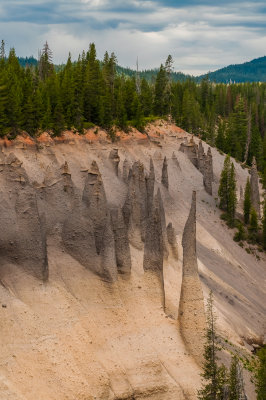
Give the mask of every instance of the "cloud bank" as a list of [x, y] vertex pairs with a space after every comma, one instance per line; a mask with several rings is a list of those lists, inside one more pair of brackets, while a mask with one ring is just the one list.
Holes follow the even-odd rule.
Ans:
[[199, 74], [225, 66], [232, 63], [239, 63], [265, 55], [266, 29], [266, 8], [264, 2], [256, 1], [238, 1], [190, 0], [183, 1], [173, 0], [128, 0], [127, 2], [119, 0], [62, 0], [50, 1], [36, 0], [4, 0], [0, 6], [0, 38], [4, 39], [8, 47], [15, 47], [17, 54], [21, 56], [32, 55], [36, 56], [46, 40], [53, 51], [55, 63], [65, 62], [70, 51], [74, 60], [83, 49], [87, 50], [90, 42], [95, 42], [99, 57], [102, 58], [105, 51], [116, 53], [120, 65], [135, 67], [137, 56], [141, 69], [158, 67], [171, 53], [175, 61], [175, 70], [195, 74]]

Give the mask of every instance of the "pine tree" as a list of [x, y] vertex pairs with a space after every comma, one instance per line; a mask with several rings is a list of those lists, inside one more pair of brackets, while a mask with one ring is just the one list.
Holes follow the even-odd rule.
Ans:
[[250, 181], [248, 177], [245, 188], [244, 201], [244, 220], [245, 224], [249, 224], [251, 205], [251, 190]]
[[225, 136], [226, 126], [225, 122], [220, 119], [219, 121], [218, 130], [215, 142], [216, 147], [221, 150], [224, 151], [225, 151]]
[[64, 130], [65, 126], [63, 111], [63, 108], [61, 103], [59, 99], [54, 110], [53, 126], [53, 130], [55, 135], [58, 136]]
[[246, 398], [243, 381], [242, 369], [238, 359], [236, 355], [234, 355], [231, 360], [230, 370], [229, 375], [228, 383], [229, 393], [228, 400], [245, 400]]
[[47, 42], [47, 40], [44, 45], [43, 49], [40, 56], [39, 63], [39, 73], [41, 80], [45, 80], [50, 76], [53, 71], [52, 56], [52, 51], [51, 51]]
[[136, 92], [134, 97], [133, 104], [133, 114], [134, 112], [133, 119], [133, 125], [140, 131], [142, 131], [144, 127], [144, 119], [143, 112], [139, 98], [139, 97]]
[[154, 92], [155, 90], [154, 103], [154, 111], [155, 115], [162, 116], [166, 114], [167, 113], [166, 96], [167, 76], [164, 66], [161, 64], [159, 71], [156, 77], [155, 85]]
[[165, 68], [167, 79], [166, 87], [165, 92], [165, 99], [168, 110], [168, 113], [171, 117], [172, 113], [172, 87], [171, 83], [172, 79], [173, 65], [174, 62], [172, 56], [170, 55], [169, 54], [165, 63]]
[[224, 389], [226, 378], [226, 371], [224, 366], [218, 366], [218, 358], [217, 353], [219, 349], [217, 343], [217, 339], [215, 323], [216, 318], [215, 317], [213, 309], [213, 295], [211, 291], [207, 303], [207, 319], [206, 342], [204, 352], [204, 357], [205, 361], [204, 363], [202, 376], [205, 382], [205, 384], [202, 389], [198, 391], [198, 400], [222, 400], [223, 398]]
[[258, 367], [255, 373], [255, 380], [256, 386], [257, 400], [265, 400], [266, 396], [266, 348], [264, 347], [259, 350], [258, 355], [259, 360], [258, 363]]
[[46, 130], [48, 131], [52, 129], [52, 115], [50, 99], [48, 97], [47, 102], [45, 112], [44, 112], [41, 124], [42, 129]]
[[6, 58], [5, 51], [5, 44], [4, 40], [1, 41], [0, 52], [0, 70], [1, 72], [4, 68], [5, 66], [5, 56]]
[[228, 155], [225, 157], [223, 169], [221, 173], [219, 189], [218, 190], [218, 194], [220, 199], [220, 203], [219, 206], [222, 210], [227, 211], [228, 209], [229, 195], [228, 191], [229, 185], [230, 165], [230, 156]]
[[250, 216], [250, 223], [249, 228], [252, 232], [256, 232], [258, 228], [258, 219], [257, 214], [254, 208], [252, 206]]
[[5, 82], [5, 78], [2, 73], [0, 76], [0, 135], [4, 135], [5, 131], [5, 129], [7, 126], [8, 122], [7, 113], [6, 108], [7, 110], [7, 102], [8, 98], [7, 91], [7, 86]]
[[238, 370], [237, 372], [238, 362], [237, 357], [234, 355], [232, 358], [230, 367], [229, 378], [229, 400], [241, 400], [239, 399], [238, 380]]
[[235, 164], [231, 163], [228, 185], [228, 202], [227, 211], [229, 219], [229, 223], [232, 227], [234, 225], [235, 215], [237, 202], [236, 189], [236, 185], [235, 170], [234, 165]]
[[227, 135], [227, 152], [229, 153], [237, 159], [243, 162], [244, 156], [247, 137], [248, 123], [245, 101], [244, 98], [240, 95], [237, 100], [234, 112], [230, 113]]

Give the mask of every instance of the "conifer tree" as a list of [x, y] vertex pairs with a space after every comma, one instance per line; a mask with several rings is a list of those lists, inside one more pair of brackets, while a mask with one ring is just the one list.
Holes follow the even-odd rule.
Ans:
[[250, 217], [250, 221], [249, 230], [254, 233], [256, 233], [258, 229], [258, 219], [256, 211], [252, 206], [251, 208]]
[[52, 129], [52, 115], [50, 99], [48, 98], [47, 100], [45, 112], [44, 112], [41, 124], [42, 128], [43, 129], [48, 131]]
[[0, 55], [0, 59], [3, 60], [5, 59], [5, 44], [4, 40], [1, 40]]
[[243, 381], [242, 369], [240, 364], [236, 355], [234, 355], [231, 360], [230, 370], [229, 375], [228, 383], [229, 393], [228, 400], [245, 400], [246, 398]]
[[52, 56], [52, 51], [51, 51], [47, 42], [47, 40], [44, 45], [43, 49], [40, 56], [39, 63], [39, 74], [42, 81], [43, 79], [43, 81], [49, 77], [53, 71]]
[[245, 185], [244, 202], [244, 220], [245, 224], [249, 224], [251, 205], [251, 189], [250, 182], [249, 178], [247, 178], [246, 187]]
[[207, 321], [206, 338], [206, 342], [204, 350], [204, 357], [205, 361], [203, 367], [203, 371], [202, 376], [205, 382], [202, 389], [198, 391], [198, 400], [222, 400], [223, 398], [224, 389], [226, 378], [226, 371], [224, 366], [218, 366], [218, 358], [217, 353], [219, 349], [217, 343], [217, 339], [215, 321], [216, 320], [213, 309], [213, 295], [211, 291], [207, 303]]
[[219, 121], [218, 130], [215, 142], [215, 144], [217, 148], [223, 151], [225, 151], [225, 133], [226, 129], [225, 122], [220, 119]]
[[173, 66], [174, 61], [171, 55], [168, 55], [167, 59], [165, 63], [165, 68], [167, 79], [167, 81], [165, 91], [165, 98], [168, 110], [167, 110], [169, 115], [171, 116], [172, 114], [172, 87], [171, 82], [172, 78]]
[[266, 396], [266, 348], [264, 347], [259, 350], [258, 355], [259, 360], [258, 363], [258, 367], [255, 373], [255, 382], [256, 386], [257, 400], [265, 400]]
[[155, 115], [161, 116], [166, 114], [167, 111], [166, 98], [167, 74], [166, 73], [164, 66], [161, 64], [159, 71], [156, 77], [155, 85], [154, 92], [155, 90], [154, 101], [154, 111]]
[[221, 173], [220, 182], [219, 186], [218, 193], [220, 199], [220, 203], [219, 206], [222, 210], [227, 211], [228, 209], [229, 195], [228, 188], [229, 190], [229, 185], [230, 165], [230, 156], [228, 155], [225, 157], [223, 169]]
[[228, 202], [227, 211], [230, 225], [233, 226], [235, 217], [236, 207], [237, 204], [236, 187], [235, 168], [233, 163], [231, 163], [229, 178], [228, 185]]
[[7, 92], [7, 88], [3, 74], [0, 74], [0, 135], [4, 135], [5, 131], [5, 127], [6, 127], [8, 123], [7, 112], [7, 104], [6, 104], [8, 99]]
[[136, 92], [134, 97], [133, 104], [133, 114], [134, 112], [133, 121], [133, 125], [140, 131], [142, 131], [144, 126], [144, 118], [142, 109], [141, 104], [139, 98], [139, 97]]
[[57, 136], [64, 130], [65, 126], [63, 111], [63, 108], [60, 100], [59, 99], [54, 110], [53, 127], [54, 134]]

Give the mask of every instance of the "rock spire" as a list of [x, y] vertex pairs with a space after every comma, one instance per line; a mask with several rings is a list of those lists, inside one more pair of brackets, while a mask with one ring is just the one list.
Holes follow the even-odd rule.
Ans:
[[179, 319], [181, 334], [188, 350], [198, 363], [202, 363], [204, 350], [204, 332], [206, 325], [202, 287], [199, 279], [196, 248], [196, 192], [193, 192], [190, 212], [186, 223], [184, 229], [182, 241], [183, 251], [183, 271], [180, 302], [179, 307]]
[[163, 163], [162, 172], [161, 183], [166, 187], [164, 188], [169, 189], [168, 171], [168, 165], [167, 160], [165, 155]]

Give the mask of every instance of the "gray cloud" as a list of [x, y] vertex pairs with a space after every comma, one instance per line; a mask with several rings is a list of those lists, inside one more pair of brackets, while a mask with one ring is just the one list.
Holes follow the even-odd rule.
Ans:
[[10, 0], [0, 4], [0, 38], [4, 38], [9, 46], [15, 46], [18, 55], [37, 55], [37, 51], [46, 39], [53, 50], [55, 62], [65, 62], [69, 49], [75, 59], [83, 49], [87, 49], [90, 42], [94, 41], [100, 57], [102, 57], [105, 50], [116, 52], [120, 64], [133, 67], [138, 55], [142, 68], [156, 67], [165, 60], [168, 54], [172, 54], [175, 60], [175, 69], [197, 74], [231, 64], [241, 62], [264, 55], [266, 34], [266, 8], [263, 2], [257, 1], [244, 2], [236, 0], [232, 3], [226, 0], [221, 3], [207, 0], [162, 1], [158, 0], [130, 0], [126, 2], [119, 0], [61, 0], [45, 2], [41, 0], [32, 1], [28, 0]]

